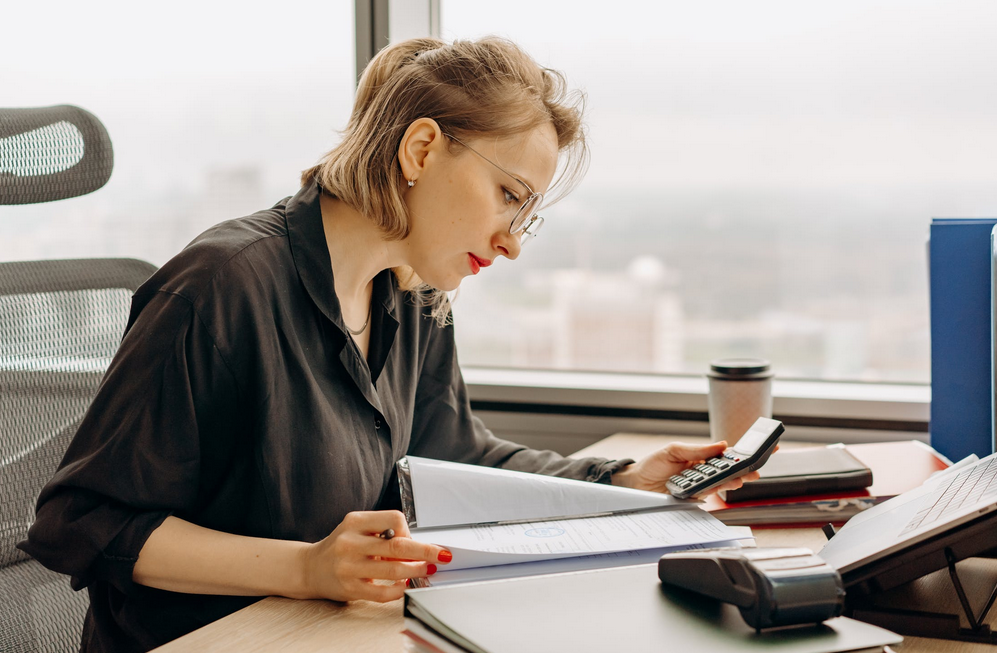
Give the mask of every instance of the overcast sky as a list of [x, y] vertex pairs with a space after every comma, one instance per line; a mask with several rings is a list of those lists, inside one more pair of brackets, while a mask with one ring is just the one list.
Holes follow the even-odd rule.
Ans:
[[[580, 2], [442, 0], [444, 38], [496, 33], [515, 39], [545, 64], [564, 70], [572, 84], [588, 91], [593, 167], [586, 183], [595, 188], [759, 188], [872, 186], [958, 186], [990, 184], [997, 164], [997, 5], [989, 0], [841, 0], [827, 1], [685, 0], [618, 3]], [[118, 158], [114, 181], [162, 189], [196, 186], [211, 167], [261, 165], [268, 184], [277, 186], [330, 147], [348, 117], [353, 70], [353, 1], [224, 2], [181, 0], [166, 5], [105, 0], [55, 1], [45, 3], [7, 2], [0, 74], [8, 107], [72, 102], [93, 110], [110, 127]]]
[[594, 152], [592, 182], [613, 185], [665, 184], [683, 187], [716, 185], [755, 187], [878, 185], [992, 183], [997, 164], [997, 3], [990, 1], [837, 0], [824, 2], [792, 0], [713, 0], [629, 3], [580, 2], [569, 5], [519, 0], [502, 3], [500, 12], [490, 3], [444, 0], [444, 29], [447, 37], [500, 33], [521, 42], [543, 62], [566, 71], [572, 81], [589, 91]]

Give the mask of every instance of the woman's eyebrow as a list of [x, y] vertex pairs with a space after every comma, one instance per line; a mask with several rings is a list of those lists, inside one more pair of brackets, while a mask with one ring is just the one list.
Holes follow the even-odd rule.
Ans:
[[537, 188], [523, 177], [518, 175], [510, 171], [506, 172], [518, 182], [524, 185], [529, 192], [537, 192], [533, 189]]

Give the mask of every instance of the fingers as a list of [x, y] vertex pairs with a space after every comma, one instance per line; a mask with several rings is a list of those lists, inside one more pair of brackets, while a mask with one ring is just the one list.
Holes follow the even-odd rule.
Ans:
[[707, 497], [707, 496], [723, 491], [735, 490], [741, 487], [743, 483], [740, 477], [726, 482], [718, 486], [709, 489], [696, 495], [697, 498]]
[[384, 582], [368, 579], [358, 579], [346, 584], [348, 596], [347, 600], [366, 600], [384, 603], [402, 598], [407, 585], [407, 581]]
[[714, 492], [734, 490], [740, 488], [746, 482], [750, 482], [758, 479], [760, 475], [756, 470], [743, 476], [728, 481], [714, 488], [709, 492], [704, 494], [709, 494]]
[[382, 585], [371, 582], [364, 583], [358, 590], [358, 598], [366, 600], [384, 603], [393, 601], [402, 598], [407, 585], [404, 581], [400, 581], [391, 585]]
[[[329, 536], [305, 549], [302, 561], [305, 595], [340, 600], [366, 599], [376, 601], [390, 601], [398, 598], [404, 593], [406, 579], [430, 577], [442, 565], [452, 561], [452, 553], [442, 547], [413, 540], [403, 515], [397, 511], [359, 511], [347, 514], [339, 525]], [[389, 528], [396, 534], [389, 538], [384, 532]]]
[[[371, 549], [368, 555], [386, 559], [413, 561], [421, 561], [446, 564], [452, 560], [452, 554], [447, 550], [439, 546], [418, 542], [411, 539], [409, 530], [403, 514], [398, 511], [359, 511], [349, 513], [342, 523], [352, 530], [357, 531], [368, 537], [378, 537], [379, 543], [363, 542]], [[395, 533], [391, 538], [380, 537], [389, 528]]]
[[[452, 553], [443, 547], [413, 540], [401, 513], [396, 511], [350, 512], [342, 522], [345, 532], [338, 538], [333, 553], [345, 577], [364, 580], [369, 579], [400, 581], [404, 579], [429, 576], [436, 573], [438, 566], [452, 561]], [[383, 527], [395, 530], [396, 534], [392, 538], [382, 537]]]
[[437, 565], [433, 563], [369, 558], [355, 561], [347, 569], [349, 576], [361, 579], [373, 579], [395, 581], [402, 581], [412, 578], [423, 578], [431, 576], [437, 572]]
[[406, 537], [396, 537], [390, 540], [386, 540], [370, 545], [370, 555], [376, 556], [383, 560], [419, 561], [444, 564], [449, 563], [452, 559], [452, 554], [448, 550], [441, 547], [416, 541]]
[[705, 445], [701, 445], [685, 443], [674, 443], [668, 446], [669, 457], [675, 461], [688, 462], [705, 460], [718, 455], [726, 449], [727, 445], [725, 441], [721, 441]]
[[384, 511], [357, 511], [348, 513], [342, 522], [343, 526], [350, 530], [357, 531], [370, 535], [378, 535], [388, 529], [393, 529], [396, 538], [397, 536], [407, 537], [411, 534], [403, 514], [399, 511], [392, 510]]
[[[378, 538], [378, 542], [362, 541], [362, 546], [369, 551], [367, 555], [387, 559], [441, 563], [445, 564], [453, 559], [449, 551], [441, 547], [412, 540], [410, 531], [402, 513], [398, 511], [358, 511], [349, 513], [343, 521], [343, 525], [366, 538]], [[395, 532], [391, 538], [380, 537], [388, 528]]]

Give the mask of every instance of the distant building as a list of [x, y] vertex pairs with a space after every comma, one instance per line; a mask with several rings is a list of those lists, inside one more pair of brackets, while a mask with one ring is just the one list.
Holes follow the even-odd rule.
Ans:
[[584, 270], [563, 270], [553, 273], [553, 326], [555, 330], [553, 360], [554, 367], [589, 370], [622, 370], [646, 372], [681, 371], [683, 366], [684, 322], [681, 300], [675, 290], [676, 282], [660, 261], [653, 257], [641, 257], [633, 261], [625, 273], [596, 272]]

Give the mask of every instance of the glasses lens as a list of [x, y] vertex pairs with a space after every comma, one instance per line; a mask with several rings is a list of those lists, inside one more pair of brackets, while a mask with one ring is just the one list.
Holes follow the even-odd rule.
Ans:
[[524, 245], [536, 236], [544, 223], [544, 218], [540, 216], [535, 216], [534, 219], [527, 223], [526, 227], [521, 233], [521, 237], [520, 239], [521, 245]]
[[534, 193], [529, 197], [516, 214], [510, 226], [510, 233], [514, 234], [520, 231], [523, 227], [535, 214], [543, 197], [540, 193]]

